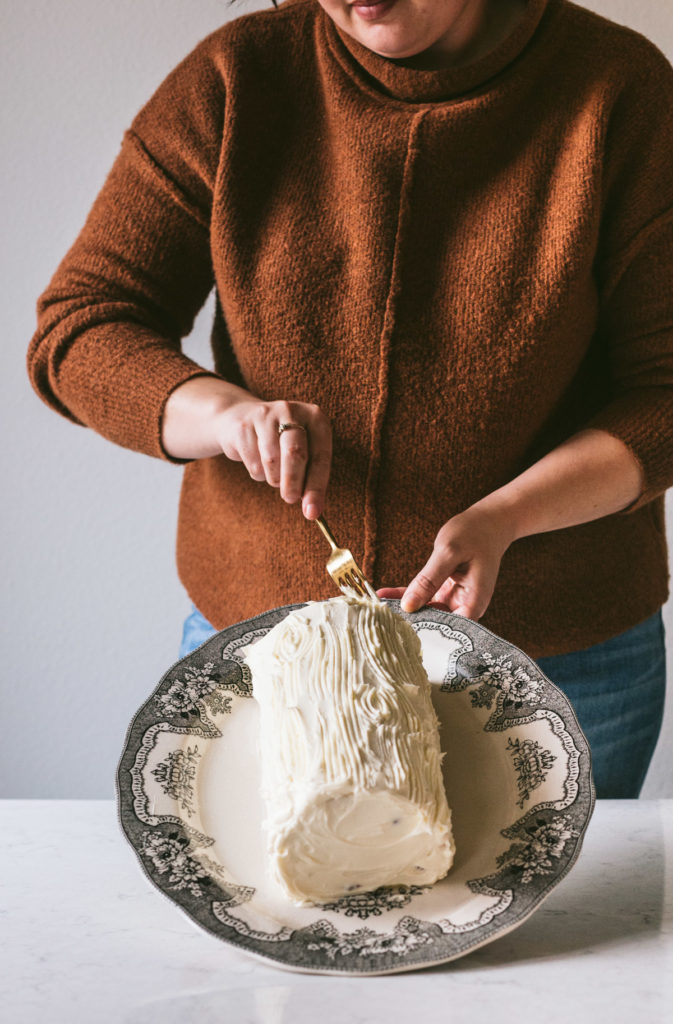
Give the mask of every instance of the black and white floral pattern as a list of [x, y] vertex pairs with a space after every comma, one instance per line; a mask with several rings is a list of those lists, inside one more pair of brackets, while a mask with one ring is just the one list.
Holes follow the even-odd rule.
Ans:
[[420, 895], [431, 888], [430, 886], [397, 885], [397, 886], [381, 887], [373, 891], [355, 893], [344, 896], [332, 902], [321, 904], [321, 910], [344, 913], [346, 917], [357, 917], [363, 920], [371, 916], [380, 916], [384, 913], [393, 910], [397, 910], [409, 904], [414, 896]]
[[505, 709], [539, 705], [542, 698], [542, 681], [521, 665], [516, 665], [510, 656], [505, 654], [496, 656], [485, 650], [482, 655], [483, 663], [478, 676], [478, 684], [471, 694], [473, 706], [491, 708], [495, 699], [499, 696]]
[[517, 803], [523, 809], [525, 802], [531, 797], [531, 793], [542, 785], [556, 760], [556, 756], [542, 746], [538, 741], [530, 739], [521, 740], [518, 736], [515, 740], [510, 737], [507, 744], [508, 751], [512, 754], [514, 767], [517, 777], [517, 785], [520, 797]]
[[186, 667], [181, 678], [176, 678], [165, 692], [157, 694], [154, 699], [159, 711], [168, 716], [180, 716], [186, 719], [191, 714], [197, 713], [202, 702], [206, 704], [212, 713], [231, 712], [231, 697], [217, 692], [221, 682], [219, 675], [214, 671], [215, 667], [214, 662], [208, 662], [202, 666]]
[[167, 885], [172, 891], [188, 890], [193, 896], [202, 897], [205, 889], [211, 886], [212, 881], [208, 870], [192, 856], [190, 841], [176, 830], [167, 835], [161, 832], [144, 831], [140, 839], [140, 852], [151, 862], [159, 876], [166, 876]]
[[397, 958], [419, 950], [419, 948], [433, 943], [443, 935], [440, 926], [420, 921], [412, 917], [406, 917], [397, 923], [391, 933], [383, 934], [367, 928], [358, 929], [350, 933], [342, 934], [328, 922], [320, 921], [305, 930], [310, 939], [307, 943], [307, 950], [324, 952], [329, 961], [349, 957], [376, 957], [392, 955]]
[[569, 815], [560, 815], [550, 820], [538, 819], [526, 827], [518, 830], [524, 841], [515, 843], [506, 851], [497, 858], [497, 865], [519, 875], [522, 885], [529, 885], [536, 876], [548, 875], [552, 873], [565, 853], [569, 842], [579, 837], [579, 831], [575, 828]]
[[165, 760], [161, 762], [152, 770], [152, 774], [159, 784], [162, 791], [167, 795], [178, 801], [182, 810], [186, 811], [190, 818], [194, 812], [193, 802], [194, 796], [194, 787], [198, 760], [201, 756], [197, 744], [193, 748], [179, 749], [167, 753]]

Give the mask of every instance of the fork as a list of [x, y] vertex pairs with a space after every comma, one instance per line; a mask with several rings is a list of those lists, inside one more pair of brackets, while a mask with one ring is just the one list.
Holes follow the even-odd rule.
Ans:
[[324, 518], [321, 514], [315, 521], [330, 545], [331, 552], [326, 565], [326, 570], [342, 592], [347, 596], [370, 597], [374, 600], [379, 600], [372, 586], [367, 580], [355, 561], [350, 550], [339, 548], [333, 535]]

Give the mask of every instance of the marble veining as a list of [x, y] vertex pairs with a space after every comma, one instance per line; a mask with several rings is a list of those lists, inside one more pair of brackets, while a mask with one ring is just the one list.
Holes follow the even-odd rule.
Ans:
[[3, 1018], [16, 1024], [76, 1024], [80, 1021], [177, 1024], [187, 1021], [274, 1024], [373, 1022], [515, 1022], [617, 1024], [642, 1020], [652, 1024], [669, 1021], [673, 997], [673, 801], [599, 801], [577, 864], [534, 915], [513, 932], [457, 961], [424, 971], [378, 978], [330, 978], [285, 973], [250, 958], [201, 931], [148, 884], [120, 832], [113, 801], [0, 801], [0, 1002]]

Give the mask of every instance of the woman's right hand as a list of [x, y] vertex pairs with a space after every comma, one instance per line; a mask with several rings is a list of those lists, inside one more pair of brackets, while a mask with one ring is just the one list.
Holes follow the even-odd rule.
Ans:
[[[243, 462], [252, 479], [279, 489], [281, 497], [290, 504], [302, 500], [302, 513], [309, 519], [316, 519], [323, 512], [331, 464], [332, 445], [330, 422], [317, 405], [292, 401], [263, 401], [245, 390], [215, 377], [202, 376], [192, 378], [174, 390], [166, 403], [162, 423], [162, 444], [167, 454], [176, 458], [196, 459], [222, 454], [235, 461]], [[280, 424], [292, 424], [289, 428], [279, 432]]]

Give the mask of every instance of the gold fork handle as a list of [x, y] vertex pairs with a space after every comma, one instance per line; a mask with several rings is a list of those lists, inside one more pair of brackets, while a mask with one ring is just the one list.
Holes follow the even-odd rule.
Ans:
[[332, 550], [339, 550], [335, 539], [325, 520], [323, 515], [320, 515], [315, 521], [330, 545]]

